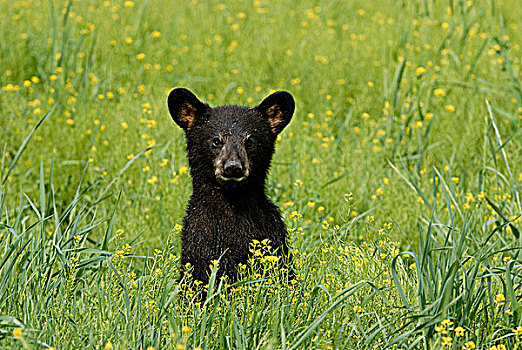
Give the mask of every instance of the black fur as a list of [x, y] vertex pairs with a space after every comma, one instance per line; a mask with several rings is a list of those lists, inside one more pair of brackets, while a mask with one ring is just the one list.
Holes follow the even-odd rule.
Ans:
[[273, 249], [277, 249], [278, 254], [287, 254], [286, 229], [277, 207], [270, 201], [265, 192], [265, 184], [277, 136], [290, 121], [295, 108], [294, 99], [288, 92], [280, 91], [269, 96], [258, 106], [253, 108], [231, 105], [212, 108], [198, 100], [188, 89], [179, 88], [171, 91], [167, 101], [172, 118], [185, 132], [189, 165], [193, 184], [193, 193], [188, 204], [183, 223], [181, 257], [181, 266], [190, 263], [193, 267], [193, 279], [207, 283], [211, 261], [216, 260], [223, 255], [220, 261], [219, 276], [227, 275], [233, 283], [236, 279], [236, 268], [239, 263], [246, 263], [249, 256], [249, 246], [253, 239], [262, 240], [268, 238]]

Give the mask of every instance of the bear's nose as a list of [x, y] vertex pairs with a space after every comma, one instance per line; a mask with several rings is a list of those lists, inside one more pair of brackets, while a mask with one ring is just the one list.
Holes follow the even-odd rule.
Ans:
[[223, 170], [224, 170], [224, 174], [226, 177], [235, 178], [239, 178], [243, 176], [243, 168], [241, 162], [233, 160], [230, 160], [225, 163]]

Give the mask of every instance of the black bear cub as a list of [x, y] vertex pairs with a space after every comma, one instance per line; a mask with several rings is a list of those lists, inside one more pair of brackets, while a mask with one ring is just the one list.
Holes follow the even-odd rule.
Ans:
[[270, 239], [272, 248], [280, 255], [288, 254], [286, 239], [287, 231], [277, 207], [270, 201], [265, 192], [265, 184], [277, 136], [291, 120], [295, 106], [294, 99], [290, 93], [283, 91], [273, 93], [254, 108], [232, 105], [213, 107], [201, 102], [190, 90], [178, 88], [171, 91], [168, 97], [168, 108], [173, 119], [185, 132], [189, 165], [192, 178], [193, 191], [186, 210], [181, 237], [181, 264], [183, 268], [189, 262], [193, 268], [193, 279], [208, 284], [211, 262], [220, 258], [218, 276], [228, 276], [231, 282], [236, 281], [236, 268], [239, 263], [246, 263], [249, 257], [250, 243], [254, 240]]

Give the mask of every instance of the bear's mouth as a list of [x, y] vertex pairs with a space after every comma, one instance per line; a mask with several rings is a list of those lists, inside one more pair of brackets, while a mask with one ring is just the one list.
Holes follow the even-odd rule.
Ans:
[[246, 169], [243, 175], [239, 177], [231, 176], [225, 176], [224, 174], [217, 171], [216, 172], [216, 176], [219, 181], [225, 183], [239, 183], [243, 181], [247, 178], [249, 174], [249, 170], [247, 169]]

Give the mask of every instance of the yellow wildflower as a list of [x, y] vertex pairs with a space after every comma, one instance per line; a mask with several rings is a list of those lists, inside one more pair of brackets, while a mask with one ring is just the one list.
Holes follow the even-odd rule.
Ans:
[[442, 337], [443, 342], [442, 343], [443, 346], [451, 346], [453, 342], [453, 338], [448, 336], [449, 337]]
[[467, 342], [463, 345], [463, 349], [466, 350], [471, 349], [475, 349], [476, 347], [475, 343], [473, 341], [469, 341]]
[[417, 75], [421, 75], [425, 73], [426, 72], [426, 68], [425, 68], [421, 66], [420, 66], [416, 68], [415, 73]]
[[455, 328], [455, 334], [457, 337], [461, 337], [464, 336], [465, 332], [465, 329], [464, 328], [459, 326], [460, 327]]
[[438, 88], [434, 90], [434, 93], [436, 97], [442, 97], [446, 95], [446, 94], [445, 90], [441, 88]]
[[15, 328], [12, 332], [13, 337], [16, 339], [22, 339], [23, 337], [23, 332], [22, 328]]
[[453, 105], [449, 104], [450, 105], [447, 105], [444, 107], [446, 111], [453, 112], [455, 111], [455, 107]]

